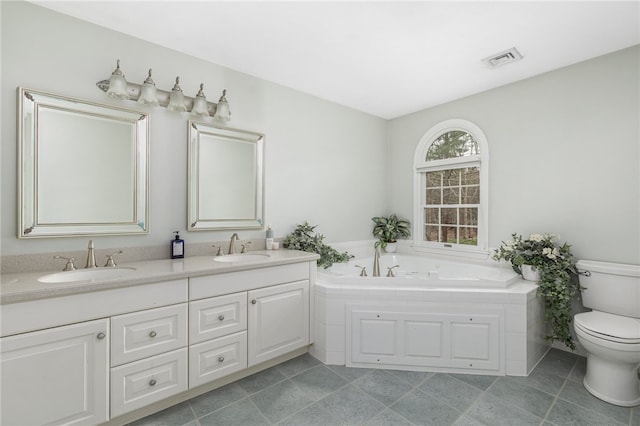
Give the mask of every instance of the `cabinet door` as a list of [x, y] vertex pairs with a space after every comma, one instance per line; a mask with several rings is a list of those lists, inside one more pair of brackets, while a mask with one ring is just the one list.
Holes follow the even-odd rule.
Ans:
[[297, 282], [259, 289], [248, 292], [248, 365], [252, 366], [302, 347], [309, 344], [309, 280]]
[[109, 325], [108, 320], [103, 319], [4, 338], [0, 340], [2, 351], [1, 364], [1, 425], [80, 424], [98, 424], [108, 420], [108, 358], [109, 348], [108, 339]]

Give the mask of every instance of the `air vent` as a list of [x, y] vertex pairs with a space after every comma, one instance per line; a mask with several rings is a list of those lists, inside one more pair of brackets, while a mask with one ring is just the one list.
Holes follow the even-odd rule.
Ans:
[[514, 62], [521, 60], [523, 57], [515, 47], [488, 57], [482, 60], [488, 67], [492, 69]]

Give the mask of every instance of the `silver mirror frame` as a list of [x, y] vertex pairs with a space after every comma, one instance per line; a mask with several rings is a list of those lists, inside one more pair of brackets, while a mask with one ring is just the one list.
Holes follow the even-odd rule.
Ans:
[[[84, 235], [110, 235], [149, 234], [149, 117], [147, 113], [86, 101], [22, 87], [18, 87], [18, 213], [18, 238], [68, 237]], [[39, 114], [47, 110], [58, 111], [71, 117], [84, 119], [88, 124], [93, 120], [100, 120], [106, 123], [116, 122], [128, 130], [133, 169], [131, 174], [132, 188], [125, 187], [119, 195], [131, 199], [131, 204], [127, 206], [131, 213], [127, 219], [118, 218], [114, 220], [81, 220], [48, 222], [39, 218], [47, 215], [40, 212], [38, 186], [39, 158], [39, 144], [43, 142], [46, 136], [40, 126]], [[87, 187], [75, 192], [79, 198], [87, 195], [83, 192], [103, 193], [110, 189]], [[67, 156], [74, 156], [73, 150], [66, 150], [61, 154]], [[74, 182], [83, 181], [81, 176]], [[85, 135], [85, 139], [96, 135]], [[103, 176], [107, 180], [112, 176]], [[60, 191], [68, 189], [63, 187]]]
[[[265, 135], [260, 133], [227, 127], [219, 125], [189, 120], [188, 125], [188, 217], [187, 230], [194, 231], [244, 229], [259, 229], [264, 228], [264, 145]], [[246, 217], [229, 217], [211, 218], [202, 208], [199, 200], [201, 195], [215, 191], [215, 188], [205, 186], [209, 183], [200, 180], [201, 154], [201, 142], [204, 137], [212, 137], [231, 142], [235, 141], [254, 145], [254, 171], [255, 180], [251, 183], [255, 193], [248, 195], [255, 198], [244, 200], [253, 206], [251, 214]], [[234, 176], [224, 176], [223, 180], [212, 180], [227, 185], [234, 183]], [[227, 200], [217, 200], [221, 203], [234, 203], [238, 199], [229, 199]], [[237, 197], [244, 196], [238, 191], [234, 191]]]

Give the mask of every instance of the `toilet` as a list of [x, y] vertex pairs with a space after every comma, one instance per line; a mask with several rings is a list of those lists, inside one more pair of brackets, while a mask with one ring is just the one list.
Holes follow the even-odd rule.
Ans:
[[578, 340], [587, 353], [587, 368], [583, 383], [586, 389], [597, 398], [616, 405], [626, 407], [640, 405], [640, 265], [630, 265], [582, 260], [577, 262], [577, 268], [581, 273], [580, 277], [583, 305], [593, 311], [580, 313], [574, 316], [574, 329]]

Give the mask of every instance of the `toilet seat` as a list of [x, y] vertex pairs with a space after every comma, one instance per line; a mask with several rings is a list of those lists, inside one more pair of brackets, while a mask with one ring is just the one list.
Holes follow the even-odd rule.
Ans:
[[590, 335], [601, 339], [624, 344], [640, 344], [640, 319], [627, 317], [596, 311], [575, 314], [574, 318], [574, 323], [577, 328]]

